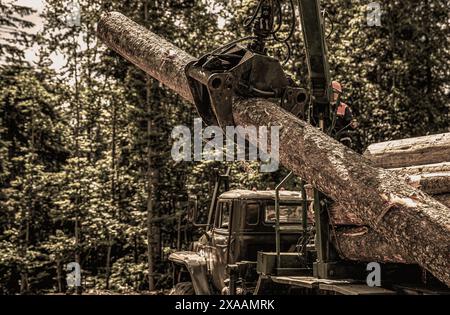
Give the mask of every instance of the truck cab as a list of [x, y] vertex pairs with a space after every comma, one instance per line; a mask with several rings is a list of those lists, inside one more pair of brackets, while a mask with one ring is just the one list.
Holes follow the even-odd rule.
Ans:
[[[181, 274], [185, 273], [185, 279], [191, 279], [194, 293], [199, 294], [225, 293], [229, 288], [230, 266], [237, 266], [240, 275], [245, 275], [241, 288], [254, 289], [258, 275], [256, 271], [258, 252], [275, 252], [275, 220], [276, 216], [275, 203], [275, 191], [231, 190], [221, 194], [211, 208], [205, 233], [193, 244], [191, 252], [178, 252], [171, 254], [169, 258], [174, 264], [174, 269], [179, 271], [175, 275], [175, 282], [182, 282]], [[296, 253], [297, 244], [302, 232], [302, 213], [303, 195], [299, 192], [281, 190], [279, 194], [279, 212], [281, 251]], [[195, 262], [195, 267], [191, 262]]]

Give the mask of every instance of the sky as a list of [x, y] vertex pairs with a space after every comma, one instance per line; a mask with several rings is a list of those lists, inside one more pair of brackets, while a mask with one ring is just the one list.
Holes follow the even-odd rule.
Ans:
[[[34, 23], [36, 25], [28, 31], [33, 34], [35, 34], [42, 30], [43, 24], [43, 19], [39, 16], [43, 11], [46, 4], [44, 0], [2, 0], [2, 2], [7, 3], [13, 3], [19, 5], [27, 6], [36, 10], [36, 12], [31, 15], [26, 17], [27, 20]], [[58, 70], [62, 68], [65, 64], [65, 60], [62, 54], [56, 52], [51, 55], [51, 59], [53, 62], [51, 68]], [[39, 48], [37, 44], [36, 44], [29, 48], [25, 50], [25, 56], [26, 60], [32, 63], [38, 59], [36, 54]], [[1, 29], [0, 31], [0, 37], [7, 36]]]
[[[26, 19], [36, 24], [30, 31], [32, 33], [36, 33], [42, 30], [42, 19], [39, 15], [43, 11], [45, 4], [43, 0], [15, 0], [14, 2], [19, 5], [24, 5], [32, 8], [38, 11]], [[31, 62], [35, 60], [36, 56], [37, 45], [35, 45], [26, 51], [25, 54], [26, 59]]]
[[[0, 0], [0, 1], [8, 3], [13, 3], [18, 5], [22, 5], [30, 7], [36, 10], [37, 12], [27, 17], [26, 19], [34, 23], [36, 25], [28, 32], [35, 34], [42, 30], [43, 24], [43, 20], [40, 16], [44, 9], [46, 4], [45, 0]], [[57, 52], [55, 52], [50, 56], [53, 63], [50, 67], [56, 70], [59, 70], [65, 65], [66, 61], [63, 55]], [[39, 47], [36, 43], [34, 46], [30, 48], [25, 50], [25, 56], [26, 60], [32, 63], [37, 60], [37, 52]], [[219, 6], [211, 5], [211, 12], [215, 13], [217, 11], [223, 9]], [[219, 27], [223, 27], [225, 22], [221, 17], [219, 20]], [[7, 35], [0, 30], [0, 38]], [[79, 46], [84, 46], [82, 42]], [[212, 0], [211, 3], [215, 3]]]
[[36, 26], [30, 31], [35, 32], [40, 30], [42, 25], [42, 20], [39, 16], [39, 12], [40, 14], [44, 8], [45, 5], [44, 0], [2, 0], [2, 2], [7, 3], [13, 3], [19, 5], [27, 6], [39, 11], [32, 15], [26, 19], [36, 24]]

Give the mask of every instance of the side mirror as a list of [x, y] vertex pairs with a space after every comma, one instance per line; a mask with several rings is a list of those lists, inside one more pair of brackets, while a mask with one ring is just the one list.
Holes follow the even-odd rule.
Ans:
[[191, 199], [191, 196], [189, 199], [187, 211], [187, 218], [188, 222], [194, 223], [194, 218], [196, 214], [197, 210], [196, 211], [197, 205], [197, 200]]
[[195, 227], [207, 227], [207, 223], [199, 223], [197, 222], [199, 218], [199, 209], [197, 196], [189, 196], [189, 200], [188, 217], [188, 221], [192, 223]]

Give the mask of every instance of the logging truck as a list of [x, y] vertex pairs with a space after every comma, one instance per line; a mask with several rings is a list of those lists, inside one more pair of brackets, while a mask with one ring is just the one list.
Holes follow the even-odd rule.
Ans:
[[[258, 278], [258, 269], [266, 269], [275, 267], [275, 236], [274, 229], [276, 213], [275, 208], [275, 191], [230, 190], [221, 194], [212, 205], [207, 224], [199, 224], [194, 221], [194, 225], [205, 227], [206, 231], [191, 247], [192, 251], [184, 251], [172, 253], [168, 258], [173, 262], [174, 294], [247, 294], [260, 293], [264, 289]], [[289, 255], [294, 268], [297, 268], [301, 260], [300, 250], [297, 243], [302, 234], [301, 224], [303, 199], [300, 192], [283, 191], [279, 193], [280, 201], [279, 207], [281, 227], [281, 251], [286, 252], [291, 251]], [[193, 218], [197, 217], [195, 207]]]
[[[285, 74], [279, 61], [267, 55], [264, 41], [274, 30], [261, 30], [262, 25], [273, 26], [270, 1], [260, 5], [250, 20], [255, 22], [255, 34], [247, 46], [239, 45], [245, 39], [233, 41], [197, 59], [117, 12], [106, 13], [98, 22], [98, 36], [108, 46], [196, 107], [198, 114], [207, 125], [220, 126], [223, 130], [227, 125], [280, 126], [279, 145], [279, 162], [291, 172], [273, 192], [230, 191], [226, 188], [220, 196], [217, 188], [211, 201], [205, 233], [187, 252], [173, 253], [170, 258], [174, 264], [175, 293], [215, 294], [219, 293], [240, 294], [294, 293], [341, 294], [447, 293], [450, 285], [450, 212], [448, 206], [448, 178], [448, 146], [433, 145], [433, 153], [423, 147], [393, 163], [392, 157], [384, 147], [374, 148], [372, 161], [344, 146], [330, 136], [334, 118], [330, 98], [330, 78], [324, 32], [324, 20], [318, 0], [298, 0], [308, 71], [309, 87], [297, 87]], [[404, 172], [401, 161], [417, 159], [417, 165], [427, 163], [426, 154], [434, 156], [428, 170], [443, 169], [447, 174], [417, 176], [414, 169]], [[300, 193], [282, 192], [281, 187], [294, 175], [301, 179]], [[370, 269], [378, 264], [381, 275], [381, 286], [367, 281]], [[313, 186], [311, 199], [305, 192], [305, 181]], [[407, 151], [412, 146], [400, 144], [392, 150]], [[308, 219], [307, 210], [312, 204], [313, 218]], [[450, 139], [449, 135], [438, 137], [442, 141]], [[222, 213], [227, 213], [228, 222], [223, 218]], [[255, 146], [258, 140], [248, 139]], [[300, 210], [301, 222], [297, 218]]]
[[[313, 200], [308, 197], [307, 189], [302, 182], [300, 191], [287, 191], [281, 189], [290, 176], [278, 185], [275, 190], [258, 191], [254, 190], [228, 190], [229, 169], [226, 174], [218, 177], [213, 194], [206, 223], [197, 223], [199, 216], [197, 202], [191, 202], [189, 219], [194, 226], [205, 229], [205, 233], [196, 241], [191, 244], [189, 251], [174, 252], [168, 257], [172, 264], [174, 286], [172, 295], [199, 295], [222, 294], [232, 295], [265, 294], [329, 294], [362, 295], [421, 294], [450, 294], [449, 290], [441, 283], [415, 264], [384, 263], [357, 261], [346, 261], [337, 256], [344, 256], [342, 252], [333, 258], [333, 263], [327, 265], [327, 278], [320, 277], [320, 269], [321, 265], [317, 264], [317, 254], [314, 218], [308, 210], [313, 204]], [[223, 184], [226, 191], [219, 195], [219, 191]]]

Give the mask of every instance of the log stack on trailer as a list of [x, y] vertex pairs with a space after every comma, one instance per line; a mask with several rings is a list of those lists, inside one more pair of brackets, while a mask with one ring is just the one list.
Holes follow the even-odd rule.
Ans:
[[409, 184], [432, 196], [439, 201], [450, 208], [450, 133], [439, 134], [377, 143], [369, 146], [363, 155], [374, 163], [375, 166], [382, 167], [387, 169], [406, 181]]

